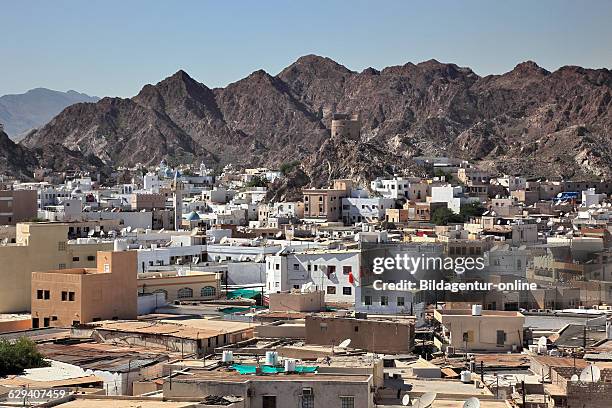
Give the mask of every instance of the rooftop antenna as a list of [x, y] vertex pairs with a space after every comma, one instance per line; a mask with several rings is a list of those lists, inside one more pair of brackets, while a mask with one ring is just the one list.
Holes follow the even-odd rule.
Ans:
[[475, 397], [471, 397], [464, 402], [463, 407], [464, 408], [480, 408], [480, 403], [479, 399]]
[[437, 396], [438, 395], [434, 392], [428, 392], [424, 394], [413, 404], [413, 407], [418, 408], [427, 408], [431, 406], [435, 400]]

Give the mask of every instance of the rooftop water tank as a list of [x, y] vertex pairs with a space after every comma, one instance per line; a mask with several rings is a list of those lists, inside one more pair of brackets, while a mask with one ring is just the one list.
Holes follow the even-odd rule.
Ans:
[[222, 356], [222, 362], [225, 363], [231, 363], [233, 360], [233, 351], [229, 350], [224, 350]]
[[286, 359], [284, 362], [285, 373], [291, 373], [296, 371], [296, 361], [293, 359]]
[[267, 351], [265, 357], [265, 365], [270, 366], [276, 366], [278, 362], [278, 353], [273, 351]]

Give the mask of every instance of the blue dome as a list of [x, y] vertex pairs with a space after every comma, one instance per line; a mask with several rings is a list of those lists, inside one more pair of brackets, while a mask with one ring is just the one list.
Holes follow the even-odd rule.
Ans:
[[196, 211], [193, 211], [187, 216], [187, 220], [190, 221], [198, 221], [200, 220], [200, 216], [199, 215]]

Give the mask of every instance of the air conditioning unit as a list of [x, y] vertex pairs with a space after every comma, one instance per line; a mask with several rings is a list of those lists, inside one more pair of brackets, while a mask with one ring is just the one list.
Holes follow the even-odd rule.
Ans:
[[304, 396], [308, 396], [313, 395], [313, 391], [312, 388], [303, 388], [302, 391], [302, 395]]

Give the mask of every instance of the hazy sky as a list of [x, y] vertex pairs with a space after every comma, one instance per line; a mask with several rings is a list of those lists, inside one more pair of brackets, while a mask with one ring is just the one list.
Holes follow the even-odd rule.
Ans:
[[0, 94], [19, 93], [35, 87], [46, 87], [59, 90], [73, 89], [96, 96], [133, 96], [145, 83], [155, 83], [181, 69], [210, 87], [225, 86], [261, 68], [274, 75], [300, 56], [312, 53], [330, 57], [351, 69], [359, 71], [369, 66], [377, 68], [432, 59], [468, 66], [481, 75], [506, 72], [522, 61], [529, 59], [550, 70], [566, 65], [612, 68], [612, 1], [500, 1], [359, 1], [269, 0], [233, 1], [145, 1], [141, 0], [67, 1], [0, 0]]

